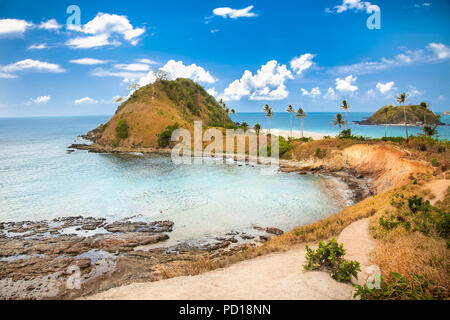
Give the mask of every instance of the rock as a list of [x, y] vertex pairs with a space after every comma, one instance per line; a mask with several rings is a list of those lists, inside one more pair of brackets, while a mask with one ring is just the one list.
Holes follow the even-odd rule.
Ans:
[[267, 228], [264, 230], [268, 233], [273, 234], [279, 236], [284, 234], [285, 233], [281, 230], [277, 228], [273, 228], [273, 227], [271, 228]]
[[91, 264], [91, 259], [89, 258], [80, 258], [82, 259], [77, 259], [74, 261], [74, 265], [78, 266], [80, 269], [84, 269], [89, 267]]

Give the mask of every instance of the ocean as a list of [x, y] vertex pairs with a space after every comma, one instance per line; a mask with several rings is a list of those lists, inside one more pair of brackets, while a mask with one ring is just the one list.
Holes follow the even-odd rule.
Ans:
[[[346, 188], [339, 189], [335, 178], [322, 178], [309, 175], [301, 176], [295, 173], [279, 173], [273, 176], [261, 176], [259, 167], [239, 166], [234, 163], [194, 165], [174, 165], [169, 157], [159, 156], [97, 154], [82, 151], [67, 153], [67, 146], [77, 141], [77, 136], [90, 130], [107, 121], [109, 116], [92, 117], [0, 118], [0, 221], [46, 220], [66, 216], [81, 216], [104, 217], [110, 220], [124, 219], [138, 215], [147, 221], [170, 220], [176, 224], [170, 236], [173, 241], [202, 238], [237, 230], [244, 232], [251, 229], [254, 224], [287, 230], [339, 212], [346, 204], [342, 197]], [[331, 182], [335, 188], [329, 188]]]

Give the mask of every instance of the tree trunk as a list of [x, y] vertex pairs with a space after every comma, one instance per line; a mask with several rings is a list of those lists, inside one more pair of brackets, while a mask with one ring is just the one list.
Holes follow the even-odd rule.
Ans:
[[406, 106], [404, 106], [404, 118], [405, 124], [406, 138], [406, 142], [410, 141], [409, 140], [409, 137], [407, 125], [406, 109]]
[[303, 128], [303, 118], [301, 118], [301, 137], [303, 138], [304, 137]]

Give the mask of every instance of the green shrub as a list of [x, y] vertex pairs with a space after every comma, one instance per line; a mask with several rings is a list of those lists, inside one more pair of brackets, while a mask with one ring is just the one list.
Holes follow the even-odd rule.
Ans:
[[317, 148], [315, 152], [315, 157], [321, 159], [325, 158], [326, 156], [326, 150], [322, 150], [319, 148]]
[[119, 139], [124, 139], [128, 138], [128, 128], [129, 128], [125, 119], [120, 119], [117, 124], [115, 129], [116, 131], [116, 137]]
[[440, 162], [435, 158], [434, 157], [431, 161], [431, 165], [434, 167], [438, 167], [440, 166]]
[[175, 130], [179, 128], [179, 127], [178, 123], [176, 123], [173, 125], [168, 126], [165, 130], [158, 135], [158, 145], [159, 147], [164, 148], [170, 146], [172, 142], [171, 139], [172, 135]]
[[97, 128], [98, 132], [103, 133], [106, 128], [107, 128], [108, 124], [107, 123], [105, 124], [100, 124]]
[[407, 279], [398, 273], [391, 273], [393, 280], [387, 284], [381, 276], [380, 288], [370, 288], [366, 285], [362, 286], [354, 284], [356, 291], [353, 298], [359, 297], [363, 300], [404, 300], [408, 299], [419, 300], [429, 300], [434, 298], [432, 297], [444, 298], [439, 290], [440, 289], [431, 289], [429, 285], [434, 283], [423, 276], [413, 274], [411, 279]]
[[321, 241], [319, 242], [319, 246], [317, 250], [313, 250], [306, 245], [306, 257], [307, 263], [303, 266], [307, 270], [318, 270], [331, 272], [333, 278], [340, 282], [350, 281], [352, 275], [357, 278], [357, 274], [360, 269], [360, 264], [356, 261], [349, 261], [344, 259], [345, 251], [342, 244], [339, 245], [334, 238], [326, 244]]
[[285, 138], [280, 136], [279, 139], [279, 156], [281, 157], [292, 150], [292, 143], [287, 141], [286, 140]]

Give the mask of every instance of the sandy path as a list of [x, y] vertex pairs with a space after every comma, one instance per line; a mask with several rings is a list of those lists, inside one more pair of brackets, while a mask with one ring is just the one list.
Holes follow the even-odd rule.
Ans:
[[444, 199], [447, 191], [450, 186], [450, 180], [442, 179], [440, 180], [436, 180], [424, 185], [423, 189], [425, 190], [429, 189], [434, 196], [436, 196], [434, 198], [430, 200], [431, 204], [434, 205], [439, 201], [445, 200]]
[[[111, 289], [105, 292], [89, 297], [89, 299], [128, 299], [151, 300], [159, 299], [163, 300], [180, 299], [230, 300], [235, 299], [243, 300], [282, 299], [292, 300], [313, 299], [352, 299], [353, 289], [350, 284], [339, 283], [332, 279], [329, 274], [322, 272], [305, 272], [302, 267], [305, 261], [305, 250], [302, 246], [287, 252], [273, 254], [238, 263], [227, 268], [213, 271], [195, 276], [179, 277], [156, 282], [135, 284]], [[368, 229], [369, 219], [364, 219], [354, 223], [345, 229], [339, 237], [339, 241], [343, 241], [349, 259], [358, 259], [365, 267], [369, 262], [369, 255], [375, 246], [369, 236]]]

